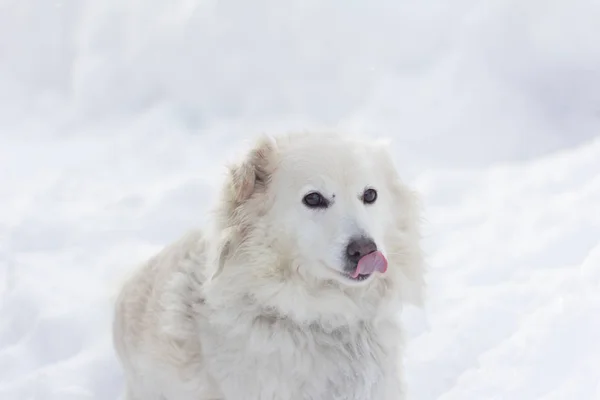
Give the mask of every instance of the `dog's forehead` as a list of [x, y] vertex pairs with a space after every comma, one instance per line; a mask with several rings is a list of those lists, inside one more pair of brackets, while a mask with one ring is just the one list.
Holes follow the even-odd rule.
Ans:
[[377, 158], [371, 146], [359, 146], [354, 143], [350, 144], [346, 142], [332, 142], [310, 143], [295, 146], [291, 146], [283, 150], [280, 164], [281, 170], [287, 179], [290, 179], [301, 185], [306, 184], [322, 184], [335, 183], [340, 186], [346, 186], [374, 184], [378, 175]]

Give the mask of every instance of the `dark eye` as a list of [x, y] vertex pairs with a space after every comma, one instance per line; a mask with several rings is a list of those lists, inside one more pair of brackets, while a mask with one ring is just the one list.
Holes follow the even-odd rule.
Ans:
[[303, 200], [302, 200], [305, 205], [310, 208], [327, 208], [328, 206], [328, 202], [320, 193], [316, 192], [312, 192], [304, 196]]
[[370, 204], [374, 203], [377, 199], [377, 191], [373, 189], [366, 189], [363, 194], [362, 199], [365, 204]]

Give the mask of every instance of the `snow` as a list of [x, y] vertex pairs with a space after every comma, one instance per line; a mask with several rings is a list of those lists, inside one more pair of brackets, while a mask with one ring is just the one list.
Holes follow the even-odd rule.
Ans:
[[600, 4], [593, 0], [394, 1], [301, 0], [181, 0], [165, 1], [101, 0], [7, 0], [0, 2], [0, 190], [0, 399], [41, 400], [117, 399], [123, 382], [110, 343], [111, 298], [117, 281], [129, 269], [191, 227], [201, 225], [220, 178], [220, 166], [258, 132], [308, 128], [335, 128], [393, 138], [392, 152], [406, 179], [422, 193], [428, 267], [428, 301], [424, 310], [406, 308], [407, 340], [406, 372], [412, 399], [477, 399], [600, 399], [600, 113], [600, 24]]
[[[417, 182], [426, 196], [427, 220], [431, 222], [427, 237], [431, 250], [430, 294], [428, 325], [414, 330], [409, 349], [408, 367], [417, 399], [600, 399], [600, 371], [597, 367], [600, 351], [600, 249], [600, 139], [587, 145], [527, 163], [492, 167], [483, 171], [457, 171], [426, 174]], [[445, 194], [449, 187], [460, 192], [451, 197]]]

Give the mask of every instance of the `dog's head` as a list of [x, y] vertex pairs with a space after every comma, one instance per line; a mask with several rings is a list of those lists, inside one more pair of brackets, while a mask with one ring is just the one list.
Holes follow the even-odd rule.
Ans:
[[[241, 163], [231, 168], [224, 196], [218, 210], [218, 229], [223, 237], [220, 248], [217, 275], [229, 268], [228, 279], [237, 281], [242, 279], [261, 293], [251, 293], [255, 297], [274, 298], [280, 292], [318, 297], [319, 290], [329, 296], [336, 292], [365, 299], [366, 294], [419, 302], [422, 284], [420, 251], [416, 207], [413, 194], [401, 183], [384, 145], [331, 134], [291, 134], [272, 139], [264, 137]], [[292, 301], [303, 302], [302, 297], [298, 297]]]

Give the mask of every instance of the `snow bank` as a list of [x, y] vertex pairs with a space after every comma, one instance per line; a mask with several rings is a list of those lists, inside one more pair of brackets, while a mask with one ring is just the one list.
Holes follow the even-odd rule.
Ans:
[[600, 396], [600, 371], [594, 367], [600, 357], [600, 313], [600, 139], [586, 146], [521, 165], [507, 165], [476, 172], [464, 171], [435, 172], [424, 176], [417, 182], [426, 199], [427, 223], [426, 242], [430, 251], [429, 296], [426, 324], [422, 317], [412, 327], [407, 369], [410, 373], [412, 388], [417, 399], [592, 399]]

